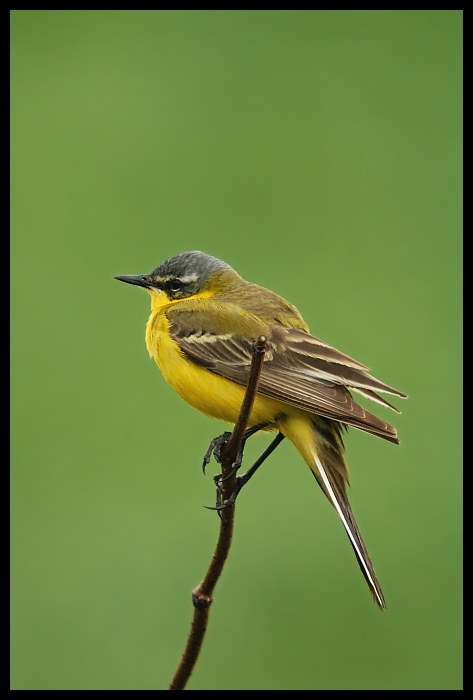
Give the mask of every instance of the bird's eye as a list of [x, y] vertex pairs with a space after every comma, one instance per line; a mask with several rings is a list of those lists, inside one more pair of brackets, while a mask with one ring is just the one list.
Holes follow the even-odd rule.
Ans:
[[177, 292], [181, 290], [182, 288], [182, 284], [179, 280], [175, 279], [177, 280], [172, 280], [170, 284], [170, 290], [173, 292]]

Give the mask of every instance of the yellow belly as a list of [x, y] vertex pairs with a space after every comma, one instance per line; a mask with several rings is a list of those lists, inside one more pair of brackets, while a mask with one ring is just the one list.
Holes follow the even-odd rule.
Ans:
[[[146, 330], [146, 343], [150, 356], [154, 358], [166, 380], [186, 402], [205, 414], [235, 424], [239, 413], [245, 392], [244, 388], [230, 381], [194, 364], [185, 357], [169, 334], [169, 324], [165, 315], [159, 312], [151, 315]], [[288, 406], [276, 400], [257, 394], [248, 425], [252, 426], [263, 422], [271, 422], [279, 414], [284, 413]], [[277, 427], [273, 423], [272, 430]]]

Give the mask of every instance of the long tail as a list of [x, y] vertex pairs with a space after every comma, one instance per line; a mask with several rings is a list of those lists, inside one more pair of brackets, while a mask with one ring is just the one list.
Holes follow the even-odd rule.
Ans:
[[344, 448], [340, 430], [340, 424], [325, 418], [311, 416], [311, 425], [308, 431], [308, 420], [300, 421], [292, 421], [288, 431], [281, 430], [295, 445], [304, 457], [323, 491], [336, 510], [345, 528], [362, 572], [369, 587], [375, 601], [381, 609], [385, 609], [386, 605], [382, 591], [347, 497], [346, 488], [348, 481], [348, 470], [343, 455]]

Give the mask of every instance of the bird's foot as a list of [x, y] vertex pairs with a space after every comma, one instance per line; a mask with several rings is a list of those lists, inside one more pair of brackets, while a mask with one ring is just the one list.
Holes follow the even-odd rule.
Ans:
[[[205, 475], [206, 468], [210, 461], [212, 453], [219, 464], [222, 462], [221, 456], [221, 452], [228, 440], [231, 434], [230, 432], [225, 432], [212, 440], [204, 456], [202, 466], [203, 472]], [[250, 428], [245, 431], [240, 447], [235, 460], [232, 466], [234, 471], [225, 478], [229, 478], [233, 473], [239, 469], [242, 463], [244, 449], [247, 439], [268, 425], [268, 423], [264, 422]]]
[[217, 511], [220, 515], [221, 511], [234, 505], [241, 490], [248, 480], [245, 474], [236, 478], [236, 486], [230, 497], [224, 501], [222, 501], [221, 475], [217, 475], [213, 478], [216, 485], [216, 503], [215, 507], [204, 506], [208, 509]]
[[207, 450], [204, 456], [202, 466], [203, 473], [205, 474], [206, 468], [210, 461], [212, 454], [213, 454], [217, 462], [221, 464], [221, 459], [220, 457], [222, 448], [226, 443], [231, 434], [230, 432], [225, 432], [218, 436], [211, 441]]

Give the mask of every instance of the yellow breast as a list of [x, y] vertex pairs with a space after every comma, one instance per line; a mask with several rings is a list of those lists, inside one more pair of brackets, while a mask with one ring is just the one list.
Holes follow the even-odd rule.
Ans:
[[[146, 345], [151, 357], [154, 358], [166, 380], [186, 402], [205, 414], [235, 424], [244, 396], [244, 388], [203, 368], [196, 365], [186, 358], [175, 341], [171, 337], [169, 331], [169, 323], [164, 312], [164, 305], [151, 313], [146, 329]], [[283, 412], [284, 404], [262, 395], [257, 395], [249, 423], [250, 426], [273, 420], [274, 416]]]

